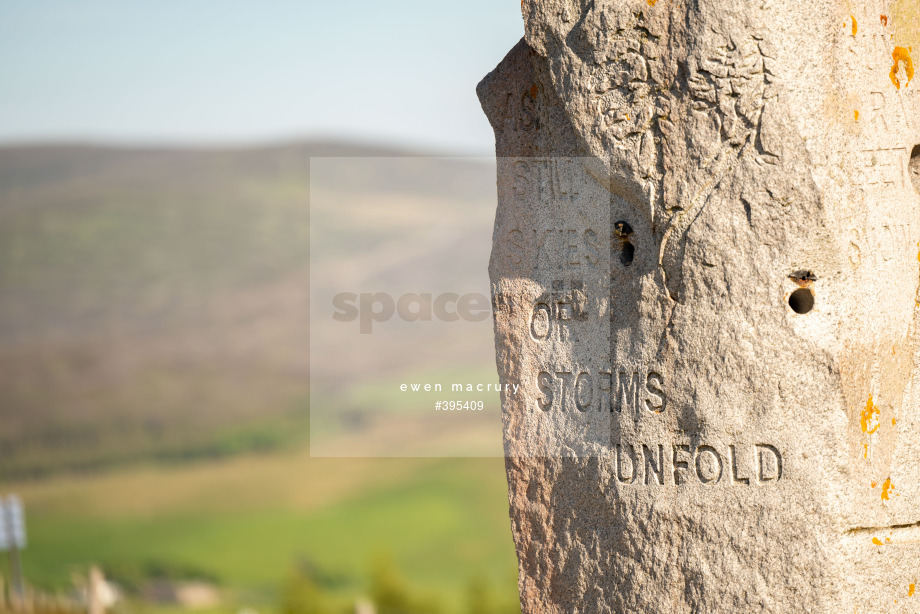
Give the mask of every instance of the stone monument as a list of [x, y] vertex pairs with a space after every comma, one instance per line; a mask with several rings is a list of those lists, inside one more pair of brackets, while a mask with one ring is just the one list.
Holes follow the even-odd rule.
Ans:
[[920, 612], [920, 446], [920, 86], [913, 67], [920, 62], [920, 0], [755, 0], [522, 0], [526, 36], [480, 84], [477, 92], [496, 134], [498, 200], [491, 268], [498, 374], [521, 390], [502, 399], [507, 474], [522, 605], [527, 613]]

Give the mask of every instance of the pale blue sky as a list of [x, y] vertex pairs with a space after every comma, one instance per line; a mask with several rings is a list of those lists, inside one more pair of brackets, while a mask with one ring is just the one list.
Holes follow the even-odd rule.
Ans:
[[215, 144], [265, 142], [318, 136], [422, 146], [456, 154], [489, 154], [492, 150], [492, 133], [475, 97], [474, 86], [523, 35], [519, 0], [249, 0], [0, 0], [0, 143], [68, 140], [125, 143]]

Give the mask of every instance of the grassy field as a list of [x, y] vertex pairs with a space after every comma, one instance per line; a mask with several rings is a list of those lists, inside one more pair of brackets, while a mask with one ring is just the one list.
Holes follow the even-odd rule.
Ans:
[[130, 574], [146, 564], [194, 570], [232, 590], [232, 606], [252, 605], [263, 609], [274, 608], [282, 583], [297, 565], [307, 562], [329, 578], [334, 592], [348, 596], [366, 594], [369, 570], [377, 557], [390, 557], [417, 590], [439, 597], [453, 611], [461, 611], [469, 582], [479, 579], [490, 583], [507, 598], [514, 598], [516, 567], [510, 535], [502, 459], [316, 459], [301, 450], [282, 454], [240, 457], [221, 462], [171, 468], [148, 466], [109, 474], [8, 485], [22, 496], [28, 509], [30, 544], [24, 558], [28, 575], [34, 583], [50, 588], [68, 586], [72, 573], [97, 562], [112, 574]]

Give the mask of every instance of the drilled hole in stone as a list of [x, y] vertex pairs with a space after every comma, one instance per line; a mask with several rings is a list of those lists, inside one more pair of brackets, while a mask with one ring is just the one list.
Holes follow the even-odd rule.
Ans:
[[627, 266], [631, 265], [634, 256], [634, 252], [635, 248], [630, 242], [626, 241], [622, 245], [620, 257], [620, 261], [623, 265]]
[[815, 302], [814, 295], [811, 290], [804, 288], [800, 288], [792, 293], [789, 298], [789, 305], [797, 314], [806, 314], [812, 310]]
[[920, 194], [920, 144], [913, 146], [909, 163], [909, 172], [910, 178], [915, 189]]
[[635, 248], [627, 238], [634, 231], [626, 221], [619, 221], [614, 224], [614, 235], [621, 240], [620, 253], [620, 261], [624, 266], [628, 266], [633, 262]]

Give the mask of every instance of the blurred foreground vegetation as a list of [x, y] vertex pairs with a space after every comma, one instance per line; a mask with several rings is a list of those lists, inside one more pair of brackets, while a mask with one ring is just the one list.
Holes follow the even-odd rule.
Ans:
[[[61, 477], [13, 485], [28, 507], [30, 542], [23, 559], [29, 581], [48, 591], [65, 591], [89, 564], [97, 564], [130, 596], [142, 595], [144, 584], [157, 580], [212, 582], [221, 593], [221, 605], [211, 611], [234, 612], [248, 608], [260, 612], [338, 612], [364, 598], [381, 605], [393, 602], [391, 612], [511, 612], [517, 607], [516, 564], [510, 535], [502, 459], [315, 459], [302, 451], [241, 456], [223, 461], [171, 467], [147, 466], [91, 476]], [[144, 609], [164, 609], [148, 604]]]

